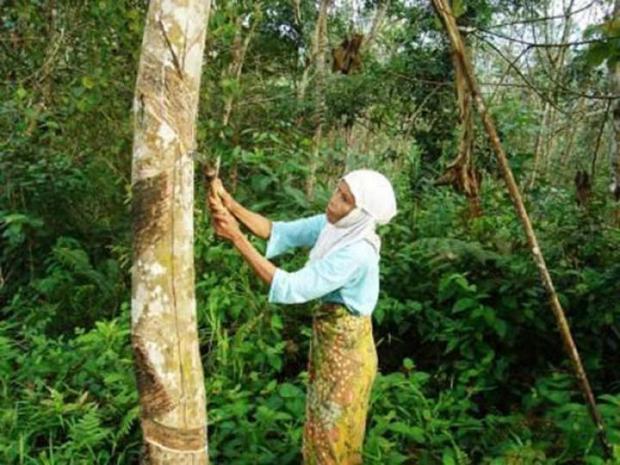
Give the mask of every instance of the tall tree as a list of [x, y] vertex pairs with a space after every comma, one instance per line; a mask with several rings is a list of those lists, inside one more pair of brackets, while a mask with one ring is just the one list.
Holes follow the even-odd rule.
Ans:
[[[548, 75], [554, 85], [553, 91], [549, 98], [544, 104], [543, 116], [536, 140], [534, 150], [534, 154], [533, 167], [529, 184], [530, 189], [534, 187], [537, 176], [541, 170], [541, 165], [547, 165], [552, 154], [555, 137], [553, 134], [547, 136], [547, 141], [545, 138], [548, 129], [552, 127], [557, 116], [551, 102], [557, 103], [562, 77], [565, 67], [566, 55], [572, 24], [571, 17], [575, 0], [570, 0], [564, 12], [564, 20], [560, 42], [560, 46], [555, 56], [549, 47], [543, 50], [549, 62], [549, 68]], [[542, 52], [539, 56], [542, 66]], [[570, 135], [574, 135], [575, 131], [571, 130]], [[552, 42], [547, 36], [546, 41]], [[533, 35], [535, 30], [532, 24]]]
[[134, 137], [132, 175], [133, 217], [132, 338], [141, 407], [141, 421], [144, 439], [144, 464], [208, 464], [204, 380], [198, 343], [195, 304], [193, 248], [193, 213], [194, 171], [192, 154], [195, 142], [195, 126], [207, 22], [210, 5], [210, 0], [154, 0], [150, 3], [146, 21], [134, 100]]
[[[613, 126], [611, 164], [612, 179], [611, 186], [611, 190], [616, 200], [620, 200], [620, 100], [616, 100], [613, 106], [612, 118]], [[610, 89], [613, 95], [620, 95], [620, 61], [617, 57], [609, 58], [608, 65], [609, 69]], [[620, 20], [620, 0], [615, 0], [614, 5], [612, 24], [617, 24]]]
[[[247, 19], [247, 15], [243, 14], [239, 14], [235, 24], [235, 35], [232, 46], [231, 61], [223, 75], [223, 79], [227, 79], [233, 81], [238, 84], [240, 79], [246, 56], [250, 43], [256, 29], [262, 18], [262, 2], [256, 2], [251, 17], [251, 25], [246, 33], [244, 38], [244, 32], [243, 22]], [[223, 129], [228, 126], [233, 108], [234, 98], [234, 94], [228, 94], [224, 100], [224, 108], [222, 120]]]
[[325, 95], [326, 61], [326, 51], [328, 43], [327, 32], [327, 19], [328, 9], [332, 0], [321, 0], [312, 43], [312, 52], [315, 74], [314, 80], [315, 120], [315, 129], [312, 142], [312, 150], [306, 187], [306, 193], [311, 198], [313, 197], [316, 180], [316, 172], [318, 164], [319, 152], [322, 139], [324, 121], [326, 112]]

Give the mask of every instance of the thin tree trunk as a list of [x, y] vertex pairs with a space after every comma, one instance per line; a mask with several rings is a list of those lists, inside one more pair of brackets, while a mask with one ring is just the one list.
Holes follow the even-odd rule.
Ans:
[[147, 465], [208, 464], [204, 379], [199, 350], [195, 308], [193, 242], [193, 220], [194, 172], [192, 154], [195, 143], [195, 126], [207, 22], [210, 4], [209, 0], [151, 0], [146, 21], [134, 101], [134, 136], [132, 174], [133, 263], [132, 276], [132, 339], [141, 408], [141, 421], [144, 443], [143, 463]]
[[605, 454], [610, 456], [611, 450], [605, 431], [602, 419], [589, 383], [562, 307], [560, 303], [530, 220], [504, 150], [496, 130], [494, 123], [487, 110], [474, 75], [473, 69], [465, 53], [462, 39], [451, 10], [446, 0], [432, 0], [433, 5], [444, 25], [453, 49], [461, 63], [467, 80], [468, 87], [496, 155], [500, 169], [507, 185], [508, 191], [518, 216], [522, 223], [533, 258], [537, 266], [561, 335], [565, 350], [569, 357], [580, 388], [594, 423]]
[[301, 25], [302, 18], [301, 17], [301, 0], [293, 0], [292, 3], [293, 3], [294, 11], [294, 18], [295, 22], [297, 25]]
[[326, 72], [325, 53], [327, 46], [327, 12], [332, 0], [321, 0], [313, 40], [313, 52], [315, 73], [314, 82], [315, 118], [315, 129], [312, 141], [312, 148], [308, 176], [306, 182], [306, 194], [311, 200], [314, 196], [316, 180], [316, 172], [318, 165], [320, 154], [320, 147], [322, 138], [323, 126], [326, 110], [324, 92]]
[[544, 105], [542, 120], [539, 129], [537, 133], [534, 151], [533, 166], [528, 189], [532, 189], [535, 184], [541, 158], [543, 157], [545, 132], [547, 130], [549, 114], [551, 110], [551, 105], [547, 100]]
[[[255, 6], [254, 11], [254, 19], [249, 31], [243, 39], [242, 36], [242, 27], [241, 20], [244, 18], [239, 17], [236, 25], [237, 29], [233, 43], [232, 60], [228, 68], [227, 77], [239, 83], [248, 48], [253, 35], [260, 20], [262, 2], [258, 2]], [[223, 127], [227, 126], [232, 112], [234, 100], [233, 96], [230, 95], [225, 98], [222, 122]]]
[[[534, 157], [534, 166], [532, 171], [529, 186], [529, 190], [535, 186], [536, 178], [539, 172], [541, 164], [548, 168], [548, 161], [552, 154], [555, 142], [555, 137], [551, 136], [547, 141], [543, 141], [548, 128], [555, 124], [556, 112], [547, 100], [545, 104], [542, 123], [538, 133]], [[564, 66], [565, 57], [568, 46], [563, 46], [558, 51], [557, 55], [553, 59], [550, 48], [545, 50], [551, 63], [551, 74], [554, 82], [557, 83], [552, 100], [557, 103], [557, 95]], [[563, 27], [561, 41], [562, 44], [567, 42], [570, 36], [571, 14], [575, 0], [570, 0], [569, 4], [564, 13], [564, 17], [565, 21]]]
[[[43, 105], [45, 106], [51, 103], [53, 92], [53, 78], [51, 68], [53, 67], [52, 60], [46, 60], [42, 74], [44, 76], [42, 84]], [[56, 0], [49, 0], [47, 3], [47, 19], [48, 23], [47, 32], [49, 48], [54, 48], [57, 23], [56, 19], [58, 14], [56, 4]]]
[[591, 165], [590, 178], [594, 186], [594, 182], [596, 174], [596, 166], [598, 155], [600, 149], [602, 138], [604, 132], [608, 117], [612, 104], [611, 98], [607, 103], [606, 107], [597, 137], [595, 145]]
[[[390, 3], [390, 0], [382, 0], [380, 4], [377, 6], [369, 32], [360, 45], [358, 52], [360, 57], [364, 48], [369, 49], [373, 44], [380, 33], [383, 25], [383, 21]], [[353, 116], [350, 121], [348, 118], [344, 125], [345, 153], [344, 171], [347, 172], [352, 168], [353, 156], [353, 148], [355, 144], [355, 127], [357, 118]], [[363, 152], [367, 153], [367, 149]]]
[[305, 95], [309, 81], [310, 72], [312, 65], [309, 60], [303, 71], [299, 86], [298, 85], [296, 96], [298, 101], [302, 103], [305, 98]]
[[[232, 58], [231, 62], [227, 68], [226, 77], [239, 84], [248, 48], [261, 17], [261, 12], [262, 2], [257, 2], [254, 7], [254, 16], [252, 24], [245, 37], [242, 36], [242, 24], [243, 16], [239, 16], [236, 23], [236, 31], [232, 47]], [[235, 99], [233, 94], [225, 96], [222, 120], [222, 129], [219, 136], [224, 139], [224, 130], [228, 127], [232, 113]], [[235, 193], [238, 180], [238, 162], [235, 160], [232, 165], [229, 178], [231, 191]], [[234, 127], [231, 141], [233, 146], [239, 146], [239, 127]]]
[[[613, 106], [612, 117], [612, 149], [610, 161], [611, 169], [611, 182], [610, 189], [616, 201], [620, 201], [620, 100], [617, 100]], [[620, 60], [615, 60], [609, 64], [609, 76], [611, 93], [615, 95], [620, 95]], [[613, 21], [620, 21], [620, 0], [615, 0], [613, 15]], [[617, 216], [620, 218], [620, 214]]]
[[[558, 166], [569, 166], [573, 164], [571, 159], [572, 157], [576, 139], [578, 134], [577, 128], [572, 125], [568, 127], [568, 133], [566, 136], [568, 140], [562, 155], [558, 161]], [[577, 112], [582, 113], [584, 109], [586, 102], [585, 97], [580, 97], [577, 106]], [[563, 173], [558, 170], [552, 170], [556, 174], [556, 178]], [[578, 161], [574, 164], [579, 164]]]
[[[327, 10], [332, 0], [321, 0], [321, 2], [311, 42], [311, 51], [310, 56], [305, 65], [301, 80], [296, 93], [297, 100], [301, 102], [305, 99], [305, 95], [310, 81], [312, 71], [316, 72], [316, 68], [319, 58], [319, 54], [321, 50], [320, 44], [317, 40], [317, 36], [321, 31], [322, 23], [325, 22], [325, 35], [326, 33], [326, 22]], [[323, 11], [323, 21], [321, 15]]]
[[383, 24], [383, 21], [389, 6], [390, 0], [383, 0], [376, 10], [370, 30], [367, 36], [362, 45], [362, 47], [370, 48], [374, 42], [379, 34], [380, 31]]

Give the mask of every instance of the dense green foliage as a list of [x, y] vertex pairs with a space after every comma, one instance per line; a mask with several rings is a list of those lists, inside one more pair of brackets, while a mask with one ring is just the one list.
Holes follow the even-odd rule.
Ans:
[[[200, 149], [222, 157], [224, 180], [241, 203], [274, 219], [288, 219], [321, 211], [348, 156], [342, 132], [344, 121], [361, 121], [366, 128], [349, 157], [349, 166], [367, 166], [383, 170], [396, 185], [400, 214], [382, 230], [381, 297], [373, 318], [381, 372], [374, 387], [365, 448], [366, 464], [604, 464], [590, 420], [572, 375], [522, 231], [481, 131], [477, 133], [476, 158], [483, 171], [482, 218], [470, 218], [465, 198], [433, 183], [455, 152], [457, 134], [450, 54], [428, 3], [395, 1], [376, 52], [365, 51], [363, 72], [348, 76], [330, 74], [326, 91], [328, 136], [322, 148], [316, 197], [309, 201], [303, 193], [312, 146], [314, 98], [296, 99], [314, 21], [314, 2], [302, 2], [301, 24], [296, 21], [292, 2], [273, 1], [259, 13], [242, 2], [219, 2], [210, 20], [198, 132]], [[137, 464], [141, 442], [132, 356], [129, 343], [131, 240], [130, 222], [131, 103], [144, 17], [144, 2], [12, 2], [0, 12], [3, 81], [0, 90], [0, 214], [0, 464]], [[208, 400], [210, 454], [214, 464], [298, 464], [305, 399], [304, 380], [313, 304], [286, 307], [267, 304], [266, 289], [229, 245], [214, 237], [197, 189], [195, 246], [198, 322]], [[571, 182], [575, 169], [589, 164], [596, 119], [580, 121], [571, 158], [556, 159], [527, 193], [527, 204], [607, 426], [618, 464], [620, 455], [620, 353], [620, 232], [613, 214], [617, 206], [603, 189], [608, 175], [601, 167], [588, 208], [577, 206]], [[532, 168], [532, 142], [538, 131], [541, 109], [536, 97], [510, 88], [495, 97], [492, 107], [518, 179], [524, 181]], [[468, 25], [488, 24], [503, 11], [503, 19], [533, 14], [527, 2], [458, 2]], [[238, 18], [246, 14], [245, 35], [256, 22], [240, 80], [226, 75]], [[579, 52], [570, 65], [581, 66], [579, 76], [566, 72], [566, 87], [591, 85], [590, 92], [600, 91], [600, 69], [586, 67]], [[335, 46], [348, 30], [347, 12], [336, 10], [330, 17], [330, 40]], [[304, 250], [277, 261], [288, 270], [304, 265]], [[576, 105], [569, 91], [555, 93], [555, 103], [568, 111]], [[235, 98], [229, 124], [222, 126], [224, 100]], [[555, 153], [564, 154], [569, 142], [559, 141]], [[371, 2], [358, 13], [372, 15]]]

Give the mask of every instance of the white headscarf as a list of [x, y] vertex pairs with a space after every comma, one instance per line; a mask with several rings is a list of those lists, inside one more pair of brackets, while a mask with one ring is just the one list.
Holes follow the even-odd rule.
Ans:
[[376, 171], [364, 169], [350, 172], [342, 178], [348, 185], [355, 199], [356, 207], [344, 217], [334, 224], [328, 222], [322, 230], [314, 246], [310, 252], [310, 261], [321, 258], [333, 251], [361, 240], [366, 240], [373, 246], [378, 255], [380, 251], [381, 241], [375, 230], [377, 225], [387, 224], [397, 212], [395, 195], [390, 181], [383, 175]]

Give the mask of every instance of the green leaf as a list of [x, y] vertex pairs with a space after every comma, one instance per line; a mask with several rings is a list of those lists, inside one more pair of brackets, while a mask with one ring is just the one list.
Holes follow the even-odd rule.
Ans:
[[304, 193], [300, 190], [289, 186], [284, 186], [283, 190], [291, 199], [301, 207], [307, 207], [308, 203]]
[[456, 301], [453, 307], [453, 313], [457, 313], [474, 307], [478, 305], [478, 304], [477, 300], [469, 297], [465, 297]]
[[83, 76], [81, 80], [82, 86], [87, 89], [92, 89], [95, 85], [95, 81], [89, 76]]
[[506, 335], [508, 327], [507, 323], [504, 320], [500, 319], [496, 319], [494, 326], [494, 328], [499, 337], [503, 339]]
[[467, 7], [464, 2], [464, 0], [453, 0], [452, 5], [452, 11], [455, 18], [459, 18], [461, 16], [466, 12], [467, 8]]
[[421, 443], [425, 442], [425, 438], [424, 431], [422, 428], [415, 426], [411, 426], [403, 422], [396, 422], [389, 425], [389, 430], [402, 435], [416, 442]]
[[455, 460], [454, 455], [451, 449], [444, 449], [442, 456], [442, 465], [456, 465], [456, 461]]
[[277, 314], [273, 314], [271, 318], [271, 327], [274, 329], [279, 330], [283, 328], [283, 324], [280, 315]]
[[281, 397], [286, 398], [291, 398], [300, 397], [304, 395], [301, 389], [294, 385], [289, 383], [284, 383], [280, 385], [278, 390]]
[[607, 44], [603, 43], [595, 43], [590, 46], [585, 54], [585, 60], [588, 66], [592, 67], [596, 67], [600, 65], [611, 55], [612, 49]]
[[24, 88], [20, 86], [16, 91], [15, 93], [16, 97], [20, 100], [25, 98], [26, 97], [28, 93], [27, 92]]

